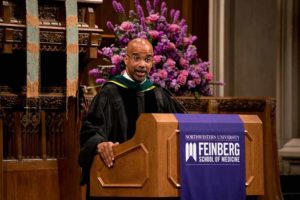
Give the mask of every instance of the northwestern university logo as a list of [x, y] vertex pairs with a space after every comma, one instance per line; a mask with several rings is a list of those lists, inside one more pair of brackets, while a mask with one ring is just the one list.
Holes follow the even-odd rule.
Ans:
[[232, 134], [230, 135], [220, 135], [208, 134], [204, 135], [190, 134], [185, 134], [185, 160], [186, 164], [210, 164], [233, 165], [239, 165], [240, 161], [240, 136]]

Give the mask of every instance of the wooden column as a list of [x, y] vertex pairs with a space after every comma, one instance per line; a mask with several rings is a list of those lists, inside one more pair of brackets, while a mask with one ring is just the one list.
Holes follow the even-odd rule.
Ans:
[[75, 0], [67, 0], [65, 1], [66, 11], [66, 44], [67, 64], [66, 69], [67, 75], [66, 80], [67, 86], [66, 90], [66, 95], [67, 97], [71, 96], [75, 97], [76, 95], [77, 90], [78, 86], [78, 54], [79, 50], [78, 43], [78, 32], [77, 1]]
[[39, 24], [38, 1], [36, 0], [26, 0], [26, 22], [27, 30], [26, 28], [27, 40], [26, 48], [27, 52], [27, 97], [30, 98], [35, 98], [39, 96], [39, 88], [40, 82], [39, 84], [40, 69], [39, 71], [40, 65], [40, 47], [39, 43], [40, 41]]
[[265, 183], [264, 181], [265, 194], [259, 197], [259, 200], [266, 200], [283, 199], [282, 194], [280, 183], [279, 174], [279, 165], [276, 136], [276, 132], [274, 124], [276, 119], [275, 108], [275, 101], [270, 99], [266, 99], [266, 104], [263, 118], [264, 124], [263, 128], [264, 130], [263, 140], [264, 152], [264, 163]]
[[69, 97], [67, 101], [68, 101], [68, 111], [65, 115], [66, 117], [64, 120], [64, 130], [63, 137], [65, 154], [63, 159], [58, 159], [59, 176], [60, 194], [60, 199], [69, 200], [81, 200], [82, 197], [80, 184], [80, 168], [78, 164], [78, 158], [80, 145], [79, 142], [79, 135], [80, 125], [81, 121], [77, 120], [78, 113], [76, 108], [77, 103], [76, 98]]

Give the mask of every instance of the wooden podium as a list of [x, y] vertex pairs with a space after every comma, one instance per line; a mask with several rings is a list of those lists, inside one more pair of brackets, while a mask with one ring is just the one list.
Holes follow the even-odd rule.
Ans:
[[[133, 138], [121, 144], [114, 149], [115, 157], [115, 162], [113, 168], [106, 167], [99, 156], [95, 156], [91, 169], [90, 178], [90, 196], [95, 197], [180, 197], [180, 191], [179, 154], [179, 139], [178, 122], [176, 118], [173, 114], [142, 114], [137, 121], [137, 125], [136, 132]], [[240, 115], [241, 120], [244, 122], [245, 133], [246, 159], [246, 181], [245, 185], [247, 195], [264, 195], [263, 151], [262, 130], [262, 123], [256, 115]]]

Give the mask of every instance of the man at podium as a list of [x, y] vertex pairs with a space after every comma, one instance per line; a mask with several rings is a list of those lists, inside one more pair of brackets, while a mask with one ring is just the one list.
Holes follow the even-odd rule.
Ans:
[[122, 75], [115, 76], [106, 83], [98, 94], [94, 98], [91, 104], [86, 118], [82, 125], [80, 136], [80, 140], [81, 148], [79, 158], [79, 164], [82, 168], [82, 177], [81, 184], [88, 184], [89, 189], [89, 171], [95, 154], [99, 154], [100, 158], [103, 160], [107, 167], [112, 167], [114, 159], [112, 148], [117, 145], [133, 137], [135, 130], [136, 120], [141, 113], [182, 113], [184, 108], [171, 97], [170, 93], [163, 88], [154, 85], [147, 77], [152, 67], [153, 61], [153, 49], [152, 45], [148, 40], [141, 38], [136, 38], [129, 42], [127, 48], [127, 54], [124, 58], [126, 69]]

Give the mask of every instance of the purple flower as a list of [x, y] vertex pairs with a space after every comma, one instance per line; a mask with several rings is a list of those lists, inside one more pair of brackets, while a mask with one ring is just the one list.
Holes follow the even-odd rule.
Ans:
[[161, 9], [167, 8], [166, 7], [166, 2], [164, 0], [161, 4]]
[[111, 58], [112, 64], [115, 65], [116, 65], [122, 62], [123, 60], [123, 58], [119, 55], [113, 55]]
[[123, 46], [126, 46], [130, 40], [129, 38], [125, 36], [126, 37], [122, 37], [120, 40], [120, 44]]
[[197, 57], [197, 50], [195, 46], [193, 45], [189, 45], [185, 53], [184, 52], [184, 57], [185, 59], [190, 61], [196, 59]]
[[153, 10], [155, 11], [157, 9], [159, 2], [159, 0], [154, 0], [153, 3]]
[[170, 32], [178, 32], [180, 29], [179, 25], [175, 24], [171, 24], [168, 29]]
[[140, 4], [139, 0], [134, 0], [134, 3], [137, 10], [138, 8], [138, 7]]
[[166, 87], [166, 84], [164, 80], [160, 80], [159, 83], [160, 86], [162, 87]]
[[118, 8], [120, 13], [125, 14], [125, 12], [124, 8], [121, 3], [118, 3]]
[[176, 91], [177, 93], [180, 87], [180, 85], [178, 84], [176, 79], [173, 79], [170, 84], [170, 88], [172, 88], [176, 94]]
[[165, 64], [163, 65], [170, 67], [171, 68], [175, 68], [175, 66], [176, 62], [171, 58], [168, 58]]
[[188, 45], [192, 44], [192, 43], [189, 37], [185, 37], [184, 36], [183, 41], [184, 46], [188, 46]]
[[145, 22], [145, 18], [143, 17], [142, 16], [140, 20], [141, 26], [141, 31], [147, 31], [147, 28]]
[[153, 11], [151, 5], [150, 0], [147, 0], [146, 3], [146, 7], [149, 15], [152, 14]]
[[173, 23], [176, 23], [178, 20], [180, 16], [180, 11], [178, 10], [176, 11], [175, 12], [173, 18]]
[[95, 68], [91, 70], [90, 69], [89, 74], [90, 76], [97, 77], [100, 75], [100, 70], [97, 68]]
[[120, 25], [120, 29], [124, 31], [131, 31], [132, 30], [134, 25], [132, 25], [134, 24], [128, 21], [125, 21], [121, 23], [123, 24]]
[[143, 31], [141, 33], [140, 31], [137, 35], [137, 37], [147, 39], [147, 33]]
[[170, 14], [171, 19], [173, 19], [173, 17], [175, 13], [175, 9], [171, 9]]
[[191, 70], [190, 72], [190, 76], [194, 79], [201, 77], [200, 76], [195, 70]]
[[189, 66], [189, 62], [185, 59], [182, 57], [181, 57], [179, 62], [181, 66], [185, 69], [187, 69]]
[[177, 81], [179, 85], [185, 85], [186, 84], [187, 76], [186, 76], [182, 74], [181, 74], [177, 77]]
[[186, 76], [187, 77], [189, 73], [187, 70], [181, 70], [180, 73], [180, 75]]
[[197, 87], [196, 86], [195, 81], [193, 80], [189, 80], [187, 83], [189, 89]]
[[137, 12], [140, 18], [144, 17], [143, 7], [142, 9], [141, 5], [138, 5], [137, 8]]
[[102, 78], [98, 78], [97, 80], [96, 78], [96, 83], [99, 84], [104, 84], [107, 80]]
[[158, 72], [158, 76], [162, 79], [166, 79], [168, 75], [167, 71], [165, 70], [159, 70]]
[[195, 78], [193, 79], [196, 85], [200, 85], [201, 81], [201, 79], [199, 78]]
[[167, 13], [166, 1], [165, 3], [165, 1], [161, 3], [161, 11], [160, 11], [162, 16], [166, 17]]
[[166, 49], [169, 50], [175, 50], [176, 49], [176, 45], [172, 42], [169, 42]]
[[113, 9], [118, 13], [120, 13], [118, 3], [116, 0], [113, 0], [112, 3]]
[[151, 30], [148, 32], [152, 40], [154, 40], [158, 39], [158, 38], [160, 34], [158, 31], [154, 30]]
[[106, 47], [102, 48], [102, 49], [98, 51], [100, 55], [102, 55], [110, 58], [111, 56], [112, 58], [113, 53], [112, 48], [108, 47]]
[[183, 44], [184, 46], [188, 46], [192, 44], [193, 42], [191, 38], [192, 37], [184, 37], [183, 40]]
[[113, 0], [112, 3], [113, 8], [118, 14], [122, 14], [125, 15], [124, 7], [123, 7], [121, 3], [119, 3], [115, 0]]
[[205, 78], [209, 81], [211, 81], [213, 76], [212, 75], [212, 74], [208, 72], [205, 76]]
[[161, 15], [165, 17], [166, 17], [167, 13], [167, 8], [166, 7], [161, 10]]
[[177, 84], [177, 80], [175, 79], [173, 79], [170, 84], [171, 89], [172, 88], [175, 88]]
[[154, 65], [155, 64], [159, 64], [160, 63], [162, 59], [160, 55], [155, 55], [153, 58]]
[[185, 19], [181, 19], [181, 20], [178, 25], [182, 27], [183, 26], [185, 25]]
[[146, 23], [154, 23], [154, 22], [158, 21], [158, 20], [160, 17], [157, 13], [156, 14], [152, 14], [147, 17], [146, 18]]
[[107, 24], [108, 29], [112, 31], [114, 30], [114, 27], [111, 21], [107, 21], [106, 26]]
[[132, 23], [128, 21], [126, 21], [122, 22], [122, 24], [120, 25], [120, 29], [124, 31], [131, 31], [133, 28], [133, 23]]

